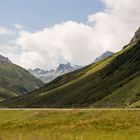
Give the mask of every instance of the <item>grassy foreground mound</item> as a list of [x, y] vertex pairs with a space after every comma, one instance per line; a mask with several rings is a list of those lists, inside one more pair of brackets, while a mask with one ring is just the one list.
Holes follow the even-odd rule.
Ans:
[[124, 111], [118, 110], [72, 110], [66, 111], [62, 110], [56, 111], [44, 111], [38, 110], [22, 111], [11, 110], [9, 111], [4, 110], [0, 112], [0, 140], [139, 140], [140, 136], [140, 111], [132, 110], [122, 110]]

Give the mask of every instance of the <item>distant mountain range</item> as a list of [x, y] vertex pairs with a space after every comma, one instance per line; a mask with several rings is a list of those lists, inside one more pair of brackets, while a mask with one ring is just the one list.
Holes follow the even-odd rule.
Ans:
[[65, 64], [59, 64], [59, 66], [55, 69], [49, 70], [51, 71], [46, 71], [39, 68], [33, 69], [34, 70], [30, 69], [28, 70], [30, 73], [39, 79], [46, 83], [48, 83], [52, 81], [59, 76], [64, 74], [67, 73], [71, 72], [80, 68], [82, 68], [82, 66], [72, 65], [69, 63]]
[[102, 54], [102, 55], [96, 58], [94, 62], [97, 62], [107, 58], [113, 55], [114, 53], [110, 51], [106, 51], [106, 52]]
[[43, 82], [39, 80], [33, 76], [26, 70], [19, 66], [12, 63], [8, 58], [1, 55], [0, 56], [0, 102], [1, 100], [10, 99], [8, 98], [14, 97], [25, 94], [26, 93], [30, 92], [36, 89], [37, 89], [43, 85]]
[[[46, 83], [48, 83], [52, 81], [59, 76], [65, 74], [79, 69], [83, 67], [84, 66], [73, 65], [70, 63], [66, 63], [68, 64], [59, 64], [59, 66], [55, 69], [49, 71], [45, 71], [45, 70], [39, 68], [33, 69], [29, 69], [28, 71], [37, 78], [41, 80]], [[113, 55], [115, 53], [108, 51], [102, 54], [102, 55], [95, 59], [94, 63], [104, 59]]]

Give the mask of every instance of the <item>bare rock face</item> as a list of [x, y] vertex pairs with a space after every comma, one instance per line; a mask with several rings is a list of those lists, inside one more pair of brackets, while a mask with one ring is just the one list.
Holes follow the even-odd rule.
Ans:
[[8, 57], [3, 57], [5, 56], [0, 55], [0, 61], [2, 62], [11, 63], [11, 62]]
[[97, 62], [104, 59], [113, 55], [114, 53], [110, 51], [107, 51], [100, 56], [96, 58], [94, 62]]
[[139, 39], [140, 41], [140, 26], [139, 28], [135, 33], [135, 35], [132, 39], [130, 43], [136, 43]]

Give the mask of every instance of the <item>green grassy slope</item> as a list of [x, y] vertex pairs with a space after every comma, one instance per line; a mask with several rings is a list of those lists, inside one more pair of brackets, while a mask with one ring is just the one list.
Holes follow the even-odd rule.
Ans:
[[140, 99], [140, 76], [137, 76], [137, 77], [133, 79], [129, 82], [120, 88], [104, 98], [100, 100], [94, 104], [92, 105], [98, 107], [98, 106], [101, 107], [111, 107], [109, 106], [114, 107], [112, 106], [116, 107], [116, 106], [120, 107], [127, 106], [127, 107], [132, 106], [130, 105], [136, 102]]
[[22, 68], [10, 62], [6, 62], [0, 61], [0, 94], [1, 100], [3, 99], [7, 99], [13, 97], [17, 97], [15, 96], [21, 95], [36, 89], [43, 85], [43, 83], [42, 82], [31, 75], [30, 74], [29, 72]]
[[[52, 107], [82, 107], [95, 106], [97, 107], [108, 106], [108, 102], [110, 107], [119, 107], [123, 105], [128, 106], [135, 102], [139, 100], [139, 91], [140, 59], [140, 29], [139, 29], [132, 40], [124, 49], [110, 57], [106, 59], [96, 63], [88, 66], [79, 70], [59, 77], [55, 80], [48, 84], [42, 88], [27, 95], [0, 103], [1, 106], [18, 107], [16, 106], [35, 107], [45, 107], [43, 106]], [[131, 86], [133, 88], [127, 88]], [[109, 99], [112, 98], [112, 100]]]
[[132, 106], [129, 107], [136, 108], [140, 108], [140, 100], [137, 101], [130, 105]]
[[117, 110], [92, 110], [94, 111], [87, 110], [81, 111], [77, 110], [65, 111], [62, 110], [58, 111], [36, 111], [38, 110], [30, 111], [24, 111], [22, 110], [18, 111], [14, 111], [10, 110], [10, 111], [5, 110], [0, 112], [0, 140], [57, 140], [112, 140], [139, 140], [140, 136], [140, 111], [133, 110], [129, 111], [125, 110], [121, 111]]

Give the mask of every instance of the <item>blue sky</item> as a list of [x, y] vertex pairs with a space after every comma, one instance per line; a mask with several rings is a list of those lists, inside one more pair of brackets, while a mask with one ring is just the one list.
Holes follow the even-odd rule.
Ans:
[[73, 20], [79, 22], [86, 22], [87, 20], [87, 15], [89, 15], [97, 12], [102, 10], [103, 8], [103, 4], [99, 1], [101, 0], [0, 0], [0, 25], [9, 27], [16, 23], [22, 24], [27, 29], [31, 31], [35, 31], [54, 24], [69, 20]]

